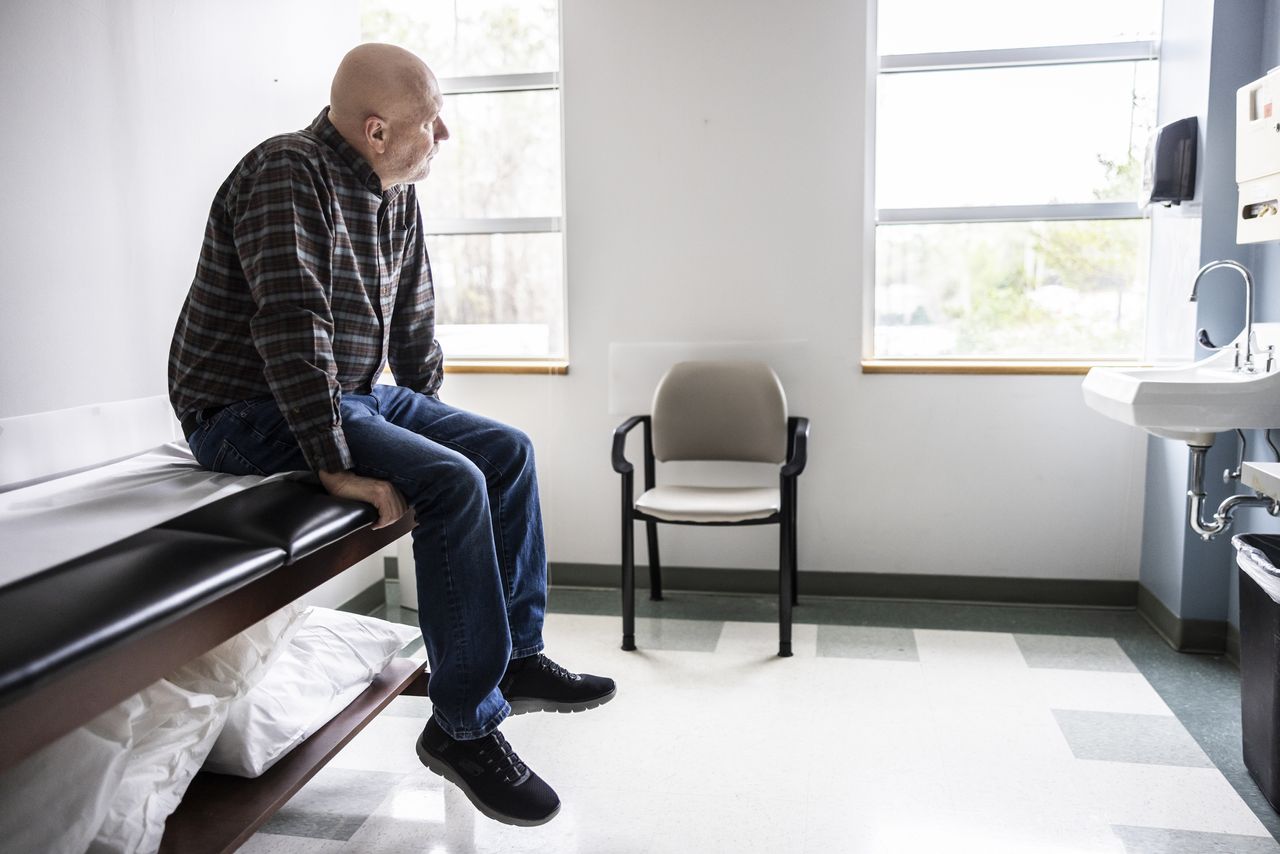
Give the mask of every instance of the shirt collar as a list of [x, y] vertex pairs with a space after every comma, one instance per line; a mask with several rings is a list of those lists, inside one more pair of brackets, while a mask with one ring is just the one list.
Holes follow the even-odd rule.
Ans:
[[361, 184], [374, 194], [389, 200], [399, 195], [403, 190], [402, 185], [395, 185], [384, 191], [380, 179], [366, 159], [348, 143], [329, 120], [329, 107], [326, 106], [308, 128], [337, 153], [348, 166]]

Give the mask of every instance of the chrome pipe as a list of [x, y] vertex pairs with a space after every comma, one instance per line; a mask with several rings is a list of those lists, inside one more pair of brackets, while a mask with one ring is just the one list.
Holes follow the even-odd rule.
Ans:
[[1264, 506], [1272, 517], [1280, 515], [1280, 502], [1261, 494], [1249, 495], [1231, 495], [1223, 501], [1213, 515], [1212, 521], [1204, 521], [1203, 514], [1206, 498], [1204, 486], [1205, 458], [1209, 447], [1191, 445], [1192, 461], [1191, 488], [1187, 491], [1190, 528], [1205, 541], [1228, 530], [1232, 523], [1232, 515], [1236, 508], [1244, 506]]

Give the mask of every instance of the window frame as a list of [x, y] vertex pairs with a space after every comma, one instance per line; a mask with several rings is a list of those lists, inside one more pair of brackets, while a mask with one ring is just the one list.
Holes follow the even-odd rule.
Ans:
[[1140, 219], [1147, 216], [1136, 202], [1115, 201], [918, 208], [879, 208], [876, 203], [878, 80], [883, 74], [1145, 61], [1160, 62], [1158, 39], [1132, 41], [902, 54], [878, 55], [876, 3], [869, 3], [867, 19], [867, 154], [864, 175], [868, 190], [866, 194], [863, 274], [864, 278], [861, 369], [865, 373], [1036, 374], [1085, 374], [1092, 366], [1145, 364], [1141, 359], [1119, 362], [1113, 359], [1068, 358], [878, 357], [875, 351], [876, 234], [879, 225]]
[[[559, 96], [556, 120], [560, 123], [560, 215], [544, 217], [423, 218], [424, 234], [429, 239], [434, 236], [559, 233], [561, 240], [561, 267], [560, 298], [564, 319], [559, 354], [527, 357], [496, 354], [481, 356], [451, 357], [445, 352], [445, 369], [450, 372], [564, 375], [568, 373], [569, 357], [567, 266], [567, 242], [564, 225], [565, 193], [564, 123], [563, 94], [560, 71], [439, 78], [438, 83], [443, 96], [555, 90]], [[557, 51], [563, 64], [563, 50]]]

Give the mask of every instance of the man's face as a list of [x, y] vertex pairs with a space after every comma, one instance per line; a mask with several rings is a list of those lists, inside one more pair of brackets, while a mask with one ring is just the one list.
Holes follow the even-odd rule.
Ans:
[[443, 105], [443, 98], [434, 75], [428, 74], [428, 86], [420, 93], [415, 95], [407, 105], [402, 118], [390, 135], [386, 159], [390, 166], [386, 171], [393, 177], [392, 183], [412, 183], [425, 179], [430, 170], [431, 161], [437, 152], [439, 143], [449, 138], [449, 132], [440, 115]]

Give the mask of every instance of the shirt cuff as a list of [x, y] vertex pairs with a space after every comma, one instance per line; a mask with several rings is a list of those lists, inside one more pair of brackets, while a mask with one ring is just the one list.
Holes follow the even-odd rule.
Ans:
[[299, 438], [299, 444], [308, 463], [314, 471], [340, 471], [354, 468], [354, 462], [341, 427], [314, 433]]

